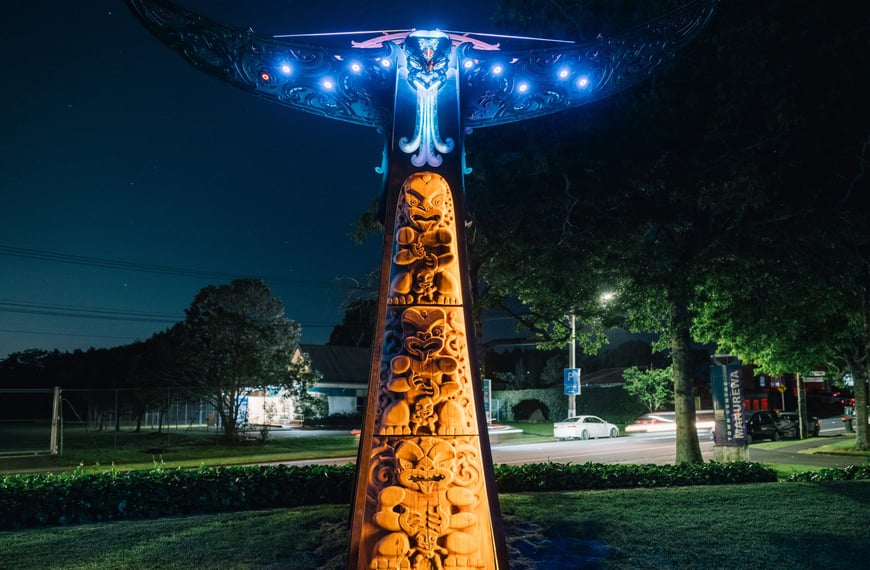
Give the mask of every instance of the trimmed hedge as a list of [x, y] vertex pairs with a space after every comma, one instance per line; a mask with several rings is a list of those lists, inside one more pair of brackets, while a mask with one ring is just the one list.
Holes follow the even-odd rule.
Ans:
[[674, 465], [634, 464], [563, 464], [553, 463], [512, 466], [500, 465], [494, 469], [499, 492], [524, 492], [593, 489], [635, 488], [770, 482], [777, 481], [777, 473], [759, 463], [747, 462], [721, 463], [710, 462], [702, 464], [683, 463]]
[[[81, 469], [71, 473], [10, 475], [0, 476], [0, 529], [7, 529], [248, 510], [291, 507], [316, 504], [350, 504], [356, 466], [349, 464], [342, 466], [286, 466], [204, 467], [197, 469], [164, 469], [159, 466], [151, 471], [112, 471], [87, 474]], [[776, 482], [776, 473], [758, 462], [709, 463], [700, 464], [654, 465], [618, 464], [564, 464], [554, 463], [495, 466], [496, 489], [501, 493]], [[812, 481], [870, 479], [870, 465], [793, 474], [786, 481]]]
[[344, 466], [289, 466], [205, 467], [197, 469], [156, 469], [149, 471], [108, 472], [87, 474], [80, 471], [58, 474], [8, 475], [0, 478], [0, 528], [15, 528], [45, 525], [61, 525], [94, 522], [286, 507], [330, 503], [348, 503], [351, 495], [355, 469], [352, 463]]

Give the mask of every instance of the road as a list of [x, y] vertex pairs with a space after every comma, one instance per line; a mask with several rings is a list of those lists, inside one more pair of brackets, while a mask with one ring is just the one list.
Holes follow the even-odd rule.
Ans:
[[[494, 464], [516, 464], [549, 462], [560, 463], [595, 463], [610, 464], [627, 463], [650, 464], [670, 464], [675, 462], [675, 437], [671, 434], [656, 434], [591, 440], [555, 441], [532, 443], [501, 443], [493, 440], [491, 444]], [[749, 446], [748, 455], [749, 460], [770, 463], [786, 463], [835, 467], [840, 467], [855, 463], [857, 459], [844, 456], [797, 454], [801, 449], [824, 444], [844, 433], [843, 422], [838, 418], [822, 419], [820, 436], [780, 450], [764, 450], [753, 444]], [[344, 464], [357, 458], [343, 458], [314, 460], [295, 462], [291, 464]], [[703, 458], [708, 461], [713, 459], [713, 441], [701, 436], [700, 443]], [[283, 437], [301, 437], [315, 435], [319, 432], [288, 430]], [[864, 462], [863, 457], [858, 463]]]

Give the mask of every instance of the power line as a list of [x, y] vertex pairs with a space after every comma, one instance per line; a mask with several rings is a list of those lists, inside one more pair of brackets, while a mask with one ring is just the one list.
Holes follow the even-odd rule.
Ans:
[[177, 322], [183, 319], [183, 315], [166, 313], [152, 313], [93, 307], [85, 307], [43, 304], [34, 304], [0, 301], [0, 312], [8, 312], [24, 314], [32, 314], [52, 316], [135, 322], [149, 322], [172, 323]]
[[119, 260], [24, 248], [0, 244], [0, 255], [85, 266], [160, 274], [182, 277], [190, 277], [213, 280], [228, 280], [248, 278], [258, 278], [269, 282], [301, 287], [323, 288], [327, 287], [343, 289], [364, 290], [372, 290], [372, 288], [354, 285], [343, 280], [327, 281], [317, 281], [255, 275], [249, 275], [209, 271], [191, 268], [140, 263]]
[[137, 337], [129, 336], [98, 335], [90, 334], [63, 333], [52, 331], [39, 331], [31, 330], [9, 329], [0, 329], [0, 333], [20, 334], [27, 335], [50, 336], [75, 337], [78, 338], [96, 338], [118, 340], [136, 340]]

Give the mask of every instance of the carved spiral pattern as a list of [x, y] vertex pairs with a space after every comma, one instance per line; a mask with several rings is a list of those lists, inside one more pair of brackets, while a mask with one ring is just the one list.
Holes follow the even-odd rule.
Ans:
[[[183, 9], [166, 0], [127, 0], [155, 36], [180, 53], [196, 67], [220, 79], [278, 103], [307, 112], [367, 126], [386, 128], [392, 123], [398, 46], [394, 41], [366, 42], [367, 48], [340, 48], [311, 45], [287, 39], [276, 39], [226, 27]], [[460, 60], [473, 63], [461, 69], [460, 111], [463, 128], [477, 128], [522, 120], [586, 104], [643, 81], [677, 49], [687, 42], [709, 19], [718, 0], [693, 0], [678, 10], [615, 37], [582, 44], [571, 44], [556, 48], [513, 50], [474, 49], [482, 44], [472, 39], [456, 48]]]

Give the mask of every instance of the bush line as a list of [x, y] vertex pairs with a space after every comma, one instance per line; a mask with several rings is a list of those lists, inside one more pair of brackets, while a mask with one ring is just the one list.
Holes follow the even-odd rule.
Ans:
[[[318, 504], [350, 504], [356, 466], [347, 464], [342, 466], [285, 466], [203, 467], [196, 469], [165, 469], [158, 465], [150, 471], [110, 471], [86, 474], [82, 468], [70, 473], [5, 475], [0, 478], [0, 529], [11, 529], [53, 525], [61, 525], [300, 506]], [[503, 493], [752, 483], [777, 481], [776, 473], [762, 464], [753, 462], [715, 463], [652, 465], [558, 464], [497, 465], [495, 469], [497, 490]], [[870, 466], [840, 468], [792, 474], [786, 481], [811, 482], [834, 480], [870, 479]]]

